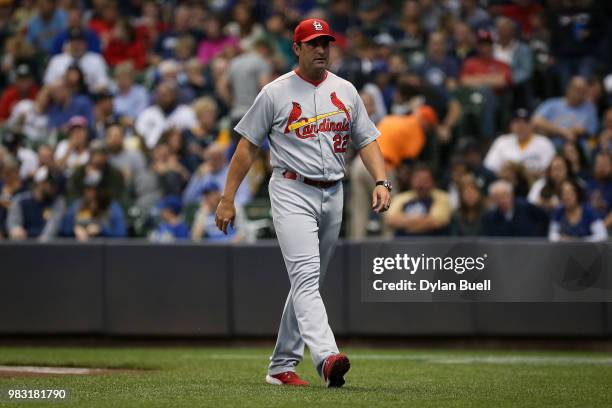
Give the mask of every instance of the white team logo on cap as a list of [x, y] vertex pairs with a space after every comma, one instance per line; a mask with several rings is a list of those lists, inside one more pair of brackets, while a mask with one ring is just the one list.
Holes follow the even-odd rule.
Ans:
[[320, 31], [323, 30], [323, 27], [321, 23], [315, 20], [313, 23], [313, 25], [316, 31]]

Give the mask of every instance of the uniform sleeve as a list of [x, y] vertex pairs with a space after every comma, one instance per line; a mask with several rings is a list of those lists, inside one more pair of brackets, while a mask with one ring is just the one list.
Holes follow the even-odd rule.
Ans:
[[261, 146], [270, 133], [274, 115], [273, 101], [264, 88], [256, 98], [253, 104], [235, 127], [234, 130], [246, 139], [257, 146]]
[[370, 120], [363, 102], [357, 91], [353, 87], [354, 93], [354, 100], [355, 112], [353, 112], [351, 135], [352, 144], [358, 150], [366, 146], [378, 138], [380, 133], [372, 121]]

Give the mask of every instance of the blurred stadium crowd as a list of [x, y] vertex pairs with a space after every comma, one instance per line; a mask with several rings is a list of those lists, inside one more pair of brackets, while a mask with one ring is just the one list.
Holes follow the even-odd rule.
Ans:
[[327, 19], [338, 39], [331, 49], [330, 70], [352, 82], [360, 92], [371, 118], [382, 132], [379, 142], [395, 187], [393, 205], [383, 219], [370, 211], [372, 181], [353, 151], [345, 186], [347, 196], [343, 233], [345, 237], [440, 235], [469, 236], [541, 236], [555, 239], [607, 240], [612, 222], [612, 11], [606, 0], [318, 0], [290, 1], [223, 0], [207, 1], [97, 0], [0, 0], [0, 122], [2, 127], [0, 153], [0, 239], [48, 241], [57, 237], [143, 237], [162, 242], [184, 239], [248, 241], [273, 236], [266, 188], [271, 171], [265, 147], [239, 191], [237, 223], [229, 236], [223, 236], [214, 226], [214, 211], [219, 200], [236, 140], [232, 127], [248, 109], [263, 85], [295, 67], [291, 36], [296, 23], [307, 16]]

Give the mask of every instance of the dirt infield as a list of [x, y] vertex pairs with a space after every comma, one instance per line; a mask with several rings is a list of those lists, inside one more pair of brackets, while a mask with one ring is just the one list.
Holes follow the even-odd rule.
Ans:
[[140, 370], [126, 369], [96, 368], [78, 367], [65, 367], [43, 366], [12, 366], [0, 365], [0, 378], [30, 376], [68, 375], [109, 375], [130, 372], [136, 372]]

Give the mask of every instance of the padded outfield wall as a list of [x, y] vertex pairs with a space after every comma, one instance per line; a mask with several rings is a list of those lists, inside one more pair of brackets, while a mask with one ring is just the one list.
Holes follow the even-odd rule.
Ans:
[[[289, 286], [279, 247], [275, 241], [247, 245], [185, 244], [152, 244], [144, 241], [114, 240], [82, 244], [69, 240], [49, 244], [0, 242], [0, 335], [69, 334], [73, 335], [233, 337], [244, 336], [271, 336], [275, 334]], [[425, 302], [364, 302], [362, 295], [363, 254], [373, 248], [387, 250], [399, 243], [381, 241], [345, 242], [338, 245], [322, 290], [331, 324], [337, 336], [480, 336], [612, 337], [612, 303], [599, 301], [501, 302], [497, 301]], [[612, 281], [612, 244], [551, 244], [544, 241], [423, 239], [418, 241], [401, 241], [401, 246], [415, 252], [427, 252], [428, 248], [450, 252], [459, 247], [495, 254], [495, 269], [503, 270], [505, 282], [510, 282], [514, 271], [531, 274], [535, 279], [556, 274], [556, 270], [577, 268], [606, 286]], [[579, 266], [567, 261], [567, 254], [580, 254]], [[536, 285], [530, 291], [547, 290]]]

